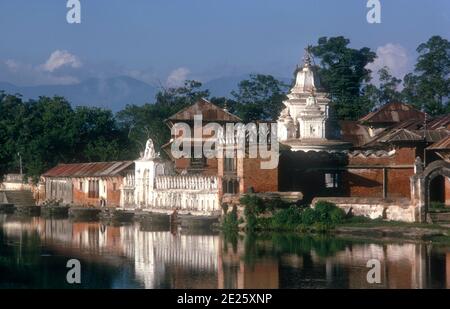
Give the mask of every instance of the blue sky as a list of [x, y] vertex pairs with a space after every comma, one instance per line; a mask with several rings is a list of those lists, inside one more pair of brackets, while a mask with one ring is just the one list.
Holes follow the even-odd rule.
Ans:
[[80, 0], [82, 7], [82, 23], [75, 25], [66, 23], [66, 0], [0, 0], [0, 80], [21, 85], [54, 84], [71, 84], [90, 77], [103, 77], [126, 75], [151, 83], [175, 84], [185, 78], [207, 81], [215, 78], [251, 73], [266, 73], [288, 78], [301, 58], [305, 46], [316, 42], [319, 37], [342, 35], [351, 39], [353, 48], [367, 46], [378, 52], [380, 58], [372, 67], [377, 68], [385, 64], [391, 65], [394, 74], [401, 76], [410, 70], [415, 60], [415, 50], [418, 44], [437, 34], [450, 40], [450, 0], [382, 0], [382, 24], [369, 24], [366, 20], [366, 0], [155, 0]]

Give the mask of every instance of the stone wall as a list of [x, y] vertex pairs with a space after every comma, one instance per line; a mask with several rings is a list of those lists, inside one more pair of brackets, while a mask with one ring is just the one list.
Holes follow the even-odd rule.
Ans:
[[362, 216], [374, 219], [382, 219], [388, 221], [416, 222], [416, 208], [406, 199], [391, 199], [369, 198], [347, 198], [326, 197], [322, 198], [315, 198], [311, 204], [314, 205], [319, 201], [327, 201], [335, 204], [346, 212], [351, 214], [354, 216]]

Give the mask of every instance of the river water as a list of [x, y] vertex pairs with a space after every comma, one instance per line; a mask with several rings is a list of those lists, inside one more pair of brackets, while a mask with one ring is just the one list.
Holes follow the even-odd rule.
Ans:
[[[39, 217], [18, 217], [0, 214], [0, 288], [247, 288], [450, 288], [450, 247], [431, 243], [381, 243], [340, 239], [329, 236], [301, 236], [289, 234], [226, 236], [211, 232], [165, 231], [136, 223], [125, 225], [106, 225], [96, 222], [73, 222], [67, 219], [46, 219]], [[70, 259], [79, 259], [81, 267], [81, 284], [71, 284], [66, 281], [67, 272], [71, 269], [65, 266]], [[368, 283], [367, 274], [374, 266], [367, 267], [368, 260], [379, 260], [379, 283]]]

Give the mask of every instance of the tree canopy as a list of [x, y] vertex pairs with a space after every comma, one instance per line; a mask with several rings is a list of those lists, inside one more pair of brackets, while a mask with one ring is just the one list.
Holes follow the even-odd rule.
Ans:
[[349, 47], [350, 40], [341, 36], [336, 37], [323, 37], [319, 39], [317, 45], [311, 47], [310, 49], [314, 56], [319, 59], [320, 63], [318, 69], [319, 75], [323, 85], [330, 94], [330, 98], [335, 106], [338, 117], [342, 119], [357, 119], [367, 113], [373, 106], [372, 102], [368, 101], [363, 95], [363, 84], [370, 82], [370, 75], [371, 71], [367, 68], [368, 64], [374, 61], [376, 54], [368, 48], [355, 49]]
[[[0, 90], [0, 176], [6, 173], [19, 171], [19, 153], [22, 158], [25, 174], [36, 178], [46, 170], [60, 163], [124, 160], [136, 159], [143, 150], [147, 138], [153, 138], [157, 149], [170, 140], [170, 132], [163, 120], [203, 97], [239, 116], [245, 122], [260, 120], [276, 120], [282, 108], [289, 86], [271, 75], [255, 74], [237, 84], [237, 89], [227, 97], [212, 97], [199, 81], [187, 80], [181, 87], [162, 88], [155, 97], [154, 102], [141, 105], [128, 105], [115, 115], [110, 110], [94, 107], [73, 107], [64, 97], [40, 97], [36, 100], [24, 101], [19, 94], [6, 94]], [[381, 68], [378, 72], [378, 86], [371, 81], [371, 72], [367, 65], [375, 60], [376, 54], [367, 47], [357, 49], [349, 47], [351, 41], [341, 36], [319, 39], [317, 45], [309, 48], [318, 61], [317, 68], [323, 84], [336, 108], [338, 118], [356, 120], [378, 106], [394, 101], [405, 101], [425, 110], [432, 115], [438, 115], [449, 111], [450, 83], [450, 41], [435, 35], [417, 47], [418, 57], [414, 71], [401, 79], [392, 75], [388, 67]]]
[[406, 75], [404, 79], [404, 89], [402, 93], [406, 101], [420, 108], [423, 108], [428, 113], [432, 115], [437, 115], [449, 111], [450, 83], [450, 42], [439, 36], [433, 36], [425, 43], [420, 44], [417, 49], [419, 55], [414, 72]]

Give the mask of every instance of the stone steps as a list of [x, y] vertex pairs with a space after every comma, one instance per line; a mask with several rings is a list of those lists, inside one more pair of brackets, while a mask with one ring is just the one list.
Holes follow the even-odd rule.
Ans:
[[430, 212], [429, 214], [431, 219], [433, 223], [450, 223], [450, 212]]
[[33, 193], [31, 191], [23, 190], [21, 191], [4, 191], [4, 195], [5, 195], [8, 202], [8, 203], [13, 204], [17, 207], [28, 206], [33, 206], [37, 205], [33, 197]]

